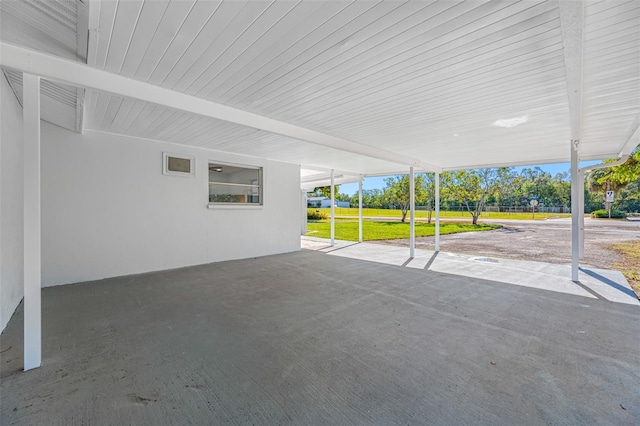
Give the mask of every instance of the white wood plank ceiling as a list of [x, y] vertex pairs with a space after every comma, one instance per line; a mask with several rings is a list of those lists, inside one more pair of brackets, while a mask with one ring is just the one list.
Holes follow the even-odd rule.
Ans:
[[[76, 0], [1, 0], [0, 5], [0, 39], [9, 42], [76, 61], [86, 62], [86, 8], [83, 2]], [[41, 115], [44, 120], [73, 131], [79, 131], [81, 126], [84, 90], [54, 82], [42, 81], [42, 110]], [[22, 73], [8, 70], [3, 71], [20, 104], [22, 104]]]
[[[90, 6], [99, 8], [95, 47], [89, 50], [89, 64], [103, 70], [376, 148], [398, 153], [445, 169], [568, 161], [571, 132], [563, 38], [558, 0], [494, 1], [312, 1], [121, 1], [103, 0]], [[617, 155], [640, 112], [640, 1], [590, 1], [585, 1], [581, 159], [599, 159]], [[402, 170], [398, 164], [356, 155], [259, 130], [102, 93], [88, 94], [84, 128], [246, 154], [320, 167], [370, 174]]]

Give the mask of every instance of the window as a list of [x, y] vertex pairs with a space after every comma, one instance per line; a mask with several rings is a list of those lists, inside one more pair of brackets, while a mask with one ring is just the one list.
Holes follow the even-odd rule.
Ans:
[[167, 153], [163, 153], [163, 174], [168, 175], [175, 175], [180, 176], [195, 177], [195, 170], [194, 157], [185, 156]]
[[209, 203], [213, 205], [219, 204], [230, 205], [262, 205], [262, 168], [241, 165], [237, 165], [209, 162]]

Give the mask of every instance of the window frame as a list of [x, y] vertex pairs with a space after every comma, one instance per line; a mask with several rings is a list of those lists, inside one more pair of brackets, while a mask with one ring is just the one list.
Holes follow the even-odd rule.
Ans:
[[[214, 201], [208, 201], [208, 208], [213, 209], [238, 208], [261, 209], [264, 205], [264, 167], [256, 165], [244, 164], [213, 160], [207, 160], [207, 199], [209, 200], [211, 195], [210, 188], [212, 184], [216, 185], [238, 186], [248, 188], [257, 188], [257, 194], [249, 193], [245, 194], [245, 196], [252, 195], [258, 195], [259, 203], [236, 202]], [[258, 175], [257, 184], [242, 184], [226, 182], [220, 182], [212, 181], [210, 175], [210, 166], [218, 166], [216, 165], [240, 168], [251, 170], [256, 170]], [[251, 179], [253, 183], [255, 180]]]

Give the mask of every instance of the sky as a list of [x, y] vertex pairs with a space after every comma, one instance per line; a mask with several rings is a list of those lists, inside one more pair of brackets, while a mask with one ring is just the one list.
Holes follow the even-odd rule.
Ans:
[[[569, 172], [570, 168], [570, 163], [556, 163], [552, 164], [537, 165], [539, 167], [544, 171], [550, 173], [553, 177], [558, 173]], [[365, 177], [363, 184], [363, 189], [382, 189], [386, 186], [384, 181], [385, 177], [381, 176], [379, 177]], [[339, 192], [350, 196], [356, 194], [358, 190], [358, 182], [354, 183], [342, 184], [340, 186]], [[583, 167], [587, 165], [596, 164], [600, 163], [600, 161], [586, 161], [580, 163], [580, 167]], [[515, 171], [519, 173], [523, 168], [533, 168], [537, 166], [536, 165], [524, 166], [514, 167]]]

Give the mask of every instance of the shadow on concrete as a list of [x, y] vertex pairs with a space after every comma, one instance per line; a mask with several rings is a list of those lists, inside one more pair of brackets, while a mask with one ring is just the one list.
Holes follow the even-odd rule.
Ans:
[[413, 260], [415, 259], [411, 257], [409, 257], [404, 263], [399, 266], [404, 267], [406, 266]]
[[426, 270], [428, 270], [431, 266], [437, 257], [440, 252], [441, 251], [435, 251], [428, 262], [427, 263], [424, 268]]
[[[324, 253], [329, 253], [337, 251], [350, 247], [355, 246], [361, 244], [358, 242], [351, 244], [340, 247], [335, 248], [332, 250], [324, 251]], [[330, 248], [331, 246], [327, 247]], [[324, 250], [323, 248], [322, 250]]]
[[637, 295], [630, 289], [624, 287], [614, 281], [595, 272], [591, 270], [583, 268], [579, 268], [579, 270], [603, 283], [608, 285], [619, 291], [628, 295], [634, 298], [637, 298]]
[[594, 296], [595, 298], [603, 300], [607, 300], [605, 297], [594, 290], [587, 285], [579, 281], [571, 281], [575, 284], [586, 291]]

